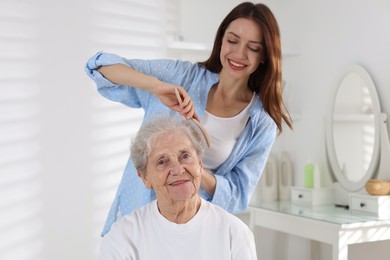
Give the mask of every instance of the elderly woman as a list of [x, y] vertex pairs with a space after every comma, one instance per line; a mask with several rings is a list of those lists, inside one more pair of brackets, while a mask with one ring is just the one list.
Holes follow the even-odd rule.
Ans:
[[154, 189], [157, 199], [125, 216], [116, 222], [102, 240], [100, 259], [140, 259], [145, 260], [149, 259], [208, 260], [228, 259], [245, 260], [257, 259], [253, 234], [245, 224], [235, 216], [216, 205], [206, 201], [198, 195], [203, 169], [201, 157], [206, 144], [201, 132], [193, 122], [171, 117], [164, 117], [149, 122], [141, 128], [132, 144], [131, 151], [131, 157], [140, 177], [148, 189]]

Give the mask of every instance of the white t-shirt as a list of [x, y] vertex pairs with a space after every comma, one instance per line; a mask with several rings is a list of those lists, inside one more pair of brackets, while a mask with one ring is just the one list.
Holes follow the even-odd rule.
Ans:
[[166, 219], [159, 213], [156, 199], [145, 206], [125, 216], [112, 225], [111, 230], [103, 237], [101, 245], [100, 260], [197, 260], [257, 260], [253, 233], [249, 229], [241, 220], [221, 208], [202, 199], [200, 208], [197, 214], [187, 224], [178, 224], [171, 222]]
[[240, 113], [235, 116], [227, 118], [218, 117], [211, 114], [206, 110], [203, 114], [201, 120], [203, 125], [210, 137], [211, 141], [211, 147], [206, 149], [205, 150], [202, 161], [205, 168], [213, 170], [219, 167], [228, 157], [231, 153], [239, 137], [244, 129], [249, 118], [249, 114], [248, 112], [249, 108], [254, 102], [257, 95], [253, 94], [253, 96], [250, 102]]

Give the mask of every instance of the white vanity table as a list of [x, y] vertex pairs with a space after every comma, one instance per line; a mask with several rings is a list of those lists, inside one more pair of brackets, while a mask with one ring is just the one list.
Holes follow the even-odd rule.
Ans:
[[390, 219], [380, 219], [374, 215], [352, 214], [349, 210], [331, 205], [308, 207], [299, 206], [290, 202], [281, 202], [277, 201], [273, 202], [262, 203], [255, 207], [251, 206], [249, 209], [250, 216], [250, 220], [249, 224], [252, 230], [258, 226], [325, 243], [332, 245], [332, 260], [348, 260], [348, 245], [369, 242], [388, 240], [389, 247], [390, 245]]
[[[248, 211], [250, 215], [249, 225], [253, 230], [257, 226], [332, 245], [332, 260], [348, 260], [348, 245], [367, 242], [384, 241], [390, 246], [390, 196], [380, 197], [376, 196], [364, 195], [364, 186], [367, 180], [374, 178], [390, 179], [390, 145], [386, 125], [386, 115], [381, 112], [379, 99], [373, 82], [367, 71], [362, 67], [352, 63], [344, 69], [337, 78], [333, 91], [333, 96], [326, 122], [326, 144], [327, 158], [334, 183], [332, 187], [310, 189], [299, 186], [292, 187], [291, 194], [292, 201], [270, 201], [260, 197], [261, 203], [254, 199]], [[316, 251], [312, 251], [312, 259], [315, 259]], [[333, 206], [336, 204], [344, 207]]]
[[[258, 226], [332, 245], [332, 260], [348, 260], [348, 246], [354, 244], [387, 240], [390, 247], [390, 215], [383, 216], [375, 213], [382, 212], [384, 207], [388, 211], [389, 204], [381, 205], [379, 197], [361, 196], [365, 183], [372, 178], [379, 178], [390, 179], [389, 152], [390, 145], [388, 141], [386, 125], [386, 118], [381, 111], [379, 99], [373, 82], [367, 71], [359, 65], [351, 64], [341, 71], [336, 80], [333, 92], [333, 96], [326, 122], [326, 143], [327, 157], [335, 184], [330, 192], [326, 189], [306, 189], [298, 187], [293, 188], [291, 197], [294, 202], [282, 202], [278, 201], [257, 203], [249, 208], [250, 216], [249, 226], [253, 229]], [[348, 207], [353, 210], [334, 206], [336, 204]]]

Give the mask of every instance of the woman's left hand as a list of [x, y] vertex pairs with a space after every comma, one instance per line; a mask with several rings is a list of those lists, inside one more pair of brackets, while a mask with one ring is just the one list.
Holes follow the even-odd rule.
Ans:
[[[182, 115], [187, 119], [193, 118], [199, 121], [199, 118], [195, 111], [194, 104], [189, 95], [183, 87], [168, 84], [168, 86], [162, 86], [155, 89], [154, 94], [162, 103], [173, 110], [178, 112]], [[175, 89], [177, 89], [180, 95], [182, 101], [180, 102], [176, 96]]]
[[181, 99], [182, 100], [178, 100], [179, 104], [179, 105], [182, 110], [180, 111], [179, 112], [188, 119], [193, 118], [199, 121], [200, 121], [198, 115], [196, 114], [194, 104], [192, 100], [184, 88], [180, 87], [175, 89], [177, 90], [177, 91]]

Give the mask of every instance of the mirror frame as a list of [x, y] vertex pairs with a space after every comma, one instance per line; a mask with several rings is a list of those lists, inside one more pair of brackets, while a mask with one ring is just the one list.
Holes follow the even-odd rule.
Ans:
[[[378, 95], [373, 81], [370, 75], [362, 66], [355, 64], [350, 64], [339, 73], [334, 84], [330, 108], [328, 112], [326, 126], [326, 149], [329, 163], [331, 167], [332, 173], [336, 180], [348, 191], [357, 191], [363, 189], [368, 180], [375, 177], [379, 163], [380, 151], [380, 135], [381, 129], [380, 122], [381, 110]], [[344, 78], [351, 73], [357, 73], [364, 81], [369, 91], [372, 102], [372, 106], [374, 118], [375, 134], [374, 146], [372, 158], [369, 166], [366, 172], [359, 182], [353, 182], [347, 179], [343, 174], [336, 155], [333, 132], [333, 116], [335, 103], [338, 91]]]

